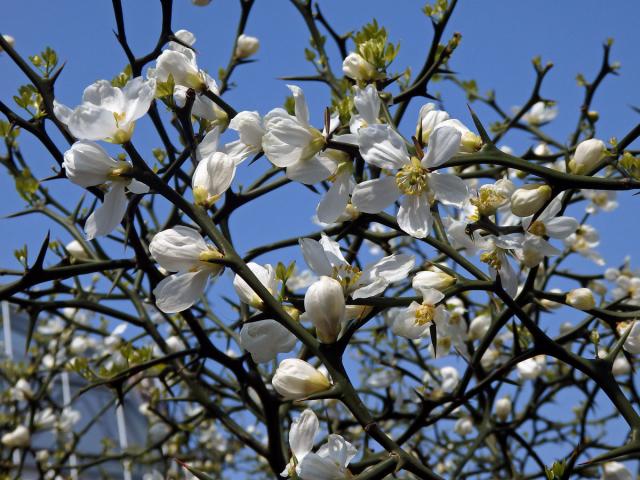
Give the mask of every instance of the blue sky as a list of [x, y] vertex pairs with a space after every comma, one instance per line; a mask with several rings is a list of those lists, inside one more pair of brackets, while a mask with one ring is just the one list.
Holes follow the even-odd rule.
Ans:
[[[640, 2], [587, 0], [491, 1], [461, 1], [445, 36], [461, 31], [463, 39], [450, 64], [465, 79], [476, 78], [481, 92], [494, 88], [503, 109], [526, 102], [535, 78], [530, 60], [537, 55], [555, 64], [543, 87], [542, 95], [559, 103], [559, 118], [545, 130], [563, 142], [575, 127], [584, 90], [575, 83], [576, 73], [592, 79], [600, 66], [603, 41], [612, 36], [615, 40], [611, 59], [621, 61], [620, 77], [608, 77], [592, 105], [600, 114], [598, 136], [605, 141], [612, 136], [623, 137], [640, 119], [630, 106], [640, 106], [640, 68], [638, 20], [640, 16]], [[98, 79], [114, 77], [127, 63], [112, 32], [115, 27], [110, 1], [69, 0], [54, 2], [39, 0], [4, 2], [0, 31], [16, 37], [16, 49], [25, 56], [39, 52], [49, 44], [67, 64], [57, 87], [57, 99], [71, 106], [78, 104], [84, 87]], [[313, 74], [302, 53], [310, 37], [297, 11], [286, 1], [258, 0], [245, 33], [259, 37], [262, 45], [255, 62], [238, 68], [232, 77], [237, 86], [224, 98], [238, 110], [257, 110], [263, 114], [282, 103], [288, 92], [280, 76]], [[410, 66], [418, 72], [430, 43], [431, 29], [428, 20], [419, 12], [423, 2], [371, 0], [321, 1], [322, 10], [339, 33], [356, 29], [374, 17], [387, 27], [392, 41], [402, 44], [392, 70], [401, 71]], [[232, 223], [234, 239], [241, 253], [260, 243], [317, 230], [311, 221], [318, 198], [299, 185], [290, 185], [255, 205], [242, 208]], [[196, 34], [199, 65], [215, 74], [228, 60], [239, 11], [237, 1], [215, 0], [206, 9], [193, 6], [190, 0], [175, 0], [173, 30], [187, 28]], [[603, 240], [599, 249], [609, 264], [618, 265], [627, 254], [636, 254], [640, 227], [637, 221], [639, 198], [623, 193], [619, 194], [620, 208], [610, 214], [599, 214], [590, 222], [601, 230]], [[0, 220], [3, 242], [0, 251], [0, 266], [17, 268], [12, 252], [27, 242], [33, 257], [49, 226], [40, 216]], [[147, 53], [155, 44], [160, 23], [159, 2], [125, 0], [126, 29], [135, 54]], [[55, 163], [38, 144], [24, 133], [19, 141], [38, 178], [49, 176]], [[5, 55], [0, 55], [0, 99], [9, 105], [17, 87], [27, 81]], [[432, 91], [442, 93], [446, 110], [467, 124], [471, 123], [462, 93], [446, 84], [437, 84]], [[0, 217], [25, 207], [8, 175], [0, 175]], [[309, 100], [312, 120], [319, 126], [329, 97], [325, 88], [317, 84], [302, 84]], [[132, 140], [149, 159], [151, 148], [159, 146], [159, 140], [152, 135], [147, 121], [141, 121]], [[49, 187], [73, 204], [81, 197], [82, 190], [61, 180]], [[502, 142], [523, 153], [532, 143], [527, 135], [508, 135]], [[411, 133], [421, 101], [415, 101], [407, 112], [402, 130]], [[256, 175], [267, 166], [264, 159], [255, 164], [253, 173], [240, 173], [240, 180]], [[329, 39], [329, 55], [336, 72], [341, 71], [338, 56]], [[596, 267], [587, 261], [576, 261], [572, 263], [580, 271], [594, 271]], [[479, 105], [474, 107], [486, 125], [495, 118]], [[54, 237], [66, 242], [71, 237], [54, 229]], [[263, 257], [264, 261], [278, 261], [277, 255]]]

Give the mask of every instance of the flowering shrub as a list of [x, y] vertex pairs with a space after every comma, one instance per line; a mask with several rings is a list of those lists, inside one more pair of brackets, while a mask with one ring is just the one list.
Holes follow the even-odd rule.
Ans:
[[[0, 102], [0, 132], [5, 148], [0, 159], [27, 205], [18, 215], [41, 215], [43, 244], [36, 256], [17, 251], [23, 270], [3, 270], [0, 298], [3, 302], [5, 355], [1, 364], [1, 478], [86, 478], [111, 461], [122, 465], [126, 478], [230, 478], [290, 478], [306, 480], [409, 478], [632, 478], [625, 461], [640, 454], [640, 419], [634, 370], [640, 347], [640, 276], [629, 264], [608, 268], [598, 253], [599, 234], [589, 222], [593, 215], [615, 214], [617, 190], [640, 190], [639, 161], [631, 146], [640, 134], [638, 125], [606, 142], [599, 138], [591, 102], [603, 79], [618, 69], [609, 59], [611, 41], [605, 45], [603, 66], [592, 83], [584, 80], [585, 100], [569, 141], [553, 139], [545, 128], [558, 115], [554, 102], [541, 96], [543, 82], [552, 65], [534, 59], [535, 86], [524, 106], [509, 110], [452, 71], [460, 35], [444, 36], [457, 2], [439, 0], [423, 10], [433, 26], [433, 40], [424, 65], [417, 75], [392, 73], [399, 47], [376, 21], [349, 35], [338, 35], [314, 1], [291, 0], [312, 35], [306, 55], [317, 74], [289, 79], [287, 102], [267, 112], [238, 111], [224, 99], [234, 71], [258, 55], [260, 42], [244, 31], [254, 0], [241, 0], [241, 16], [228, 67], [215, 80], [194, 48], [196, 37], [186, 29], [173, 30], [172, 0], [161, 0], [162, 28], [154, 50], [134, 53], [127, 41], [121, 0], [113, 0], [116, 35], [129, 65], [113, 78], [88, 85], [74, 110], [55, 99], [54, 86], [66, 77], [52, 48], [26, 59], [18, 53], [20, 40], [1, 36], [2, 63], [14, 62], [28, 80], [11, 105]], [[260, 232], [255, 232], [255, 246], [243, 252], [237, 247], [238, 213], [295, 184], [314, 192], [316, 227], [304, 236], [279, 231], [280, 240], [260, 245]], [[439, 102], [424, 103], [416, 119], [405, 116], [408, 106], [430, 96], [435, 79], [463, 87], [472, 105], [466, 118], [452, 118]], [[82, 451], [88, 425], [97, 422], [117, 408], [119, 439], [106, 439], [99, 455]], [[35, 179], [20, 142], [31, 134], [58, 165], [52, 178]], [[11, 347], [9, 316], [28, 319], [27, 357], [17, 362]], [[141, 443], [128, 442], [125, 401], [134, 399], [148, 426]], [[324, 112], [310, 111], [303, 88], [304, 80], [321, 81], [332, 93]], [[78, 399], [96, 390], [109, 392], [113, 402], [88, 417], [74, 408]], [[529, 133], [537, 144], [519, 155], [503, 144], [515, 129]], [[139, 148], [137, 123], [152, 123], [159, 147], [150, 154]], [[48, 190], [50, 182], [71, 182], [87, 191], [57, 197]], [[566, 263], [575, 257], [589, 259], [589, 274], [573, 272]], [[482, 103], [500, 119], [489, 126], [473, 112]], [[331, 41], [342, 59], [341, 73], [328, 56]], [[62, 400], [53, 393], [60, 378], [65, 386]]]

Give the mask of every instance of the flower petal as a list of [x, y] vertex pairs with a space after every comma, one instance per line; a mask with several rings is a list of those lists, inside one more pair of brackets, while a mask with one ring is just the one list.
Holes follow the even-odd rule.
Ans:
[[165, 313], [177, 313], [186, 310], [192, 306], [204, 292], [209, 275], [208, 270], [201, 270], [194, 272], [182, 272], [174, 274], [162, 280], [156, 287], [153, 292], [156, 299], [156, 304], [159, 309]]
[[466, 183], [459, 177], [453, 174], [439, 173], [431, 173], [429, 177], [430, 186], [434, 192], [437, 199], [443, 204], [461, 207], [469, 197], [469, 192]]
[[443, 126], [434, 130], [430, 135], [427, 154], [422, 161], [423, 165], [428, 168], [439, 166], [449, 160], [452, 156], [456, 154], [459, 148], [461, 139], [461, 133], [456, 129], [452, 127], [447, 127]]
[[358, 131], [358, 141], [361, 155], [366, 162], [383, 169], [398, 169], [408, 162], [410, 158], [403, 138], [387, 124], [377, 124], [363, 128]]
[[325, 223], [330, 224], [336, 221], [341, 214], [345, 211], [348, 202], [352, 184], [351, 179], [351, 173], [347, 171], [336, 177], [330, 188], [318, 204], [316, 211], [319, 221]]
[[352, 196], [352, 204], [360, 211], [366, 213], [378, 213], [386, 208], [399, 198], [401, 193], [397, 186], [395, 177], [388, 176], [382, 178], [365, 181], [355, 186]]
[[332, 266], [328, 259], [324, 249], [318, 241], [308, 238], [301, 238], [299, 241], [305, 261], [311, 270], [318, 275], [322, 275], [331, 276], [332, 272]]
[[405, 195], [401, 203], [397, 216], [398, 224], [403, 231], [416, 238], [423, 238], [428, 235], [432, 227], [433, 219], [430, 210], [429, 202], [426, 196], [422, 194], [420, 195]]
[[86, 220], [84, 229], [87, 240], [91, 240], [96, 237], [106, 235], [116, 228], [122, 220], [126, 210], [127, 204], [127, 199], [125, 191], [125, 184], [121, 182], [113, 182], [110, 191], [105, 195], [103, 204], [91, 214], [89, 218]]

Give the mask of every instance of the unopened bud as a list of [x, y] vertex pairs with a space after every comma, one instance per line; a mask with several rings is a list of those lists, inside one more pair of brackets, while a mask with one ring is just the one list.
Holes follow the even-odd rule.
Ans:
[[545, 184], [529, 184], [517, 189], [511, 197], [511, 209], [513, 214], [520, 217], [526, 217], [534, 214], [542, 208], [551, 197], [552, 191], [551, 187]]

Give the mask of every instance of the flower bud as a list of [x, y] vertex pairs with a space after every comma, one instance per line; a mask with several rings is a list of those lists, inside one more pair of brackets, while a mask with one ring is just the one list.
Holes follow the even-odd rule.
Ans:
[[491, 325], [491, 316], [487, 314], [481, 314], [474, 318], [471, 322], [469, 326], [468, 338], [471, 340], [475, 340], [484, 337]]
[[260, 44], [258, 38], [250, 36], [243, 34], [241, 34], [238, 38], [235, 52], [235, 56], [240, 59], [244, 59], [249, 57], [253, 55], [258, 51]]
[[7, 447], [14, 448], [27, 448], [30, 444], [30, 433], [28, 429], [22, 425], [18, 425], [14, 430], [3, 435], [0, 440], [3, 445]]
[[461, 436], [465, 436], [473, 432], [473, 425], [472, 420], [468, 417], [465, 417], [458, 419], [454, 426], [454, 430], [457, 434]]
[[416, 137], [421, 135], [420, 139], [423, 144], [427, 145], [431, 134], [437, 125], [450, 118], [449, 114], [445, 111], [437, 110], [435, 104], [431, 103], [428, 103], [420, 108], [418, 123], [416, 129]]
[[277, 392], [287, 400], [301, 399], [313, 394], [329, 389], [331, 385], [327, 377], [317, 369], [304, 360], [292, 358], [283, 360], [279, 365], [272, 379], [272, 385]]
[[414, 289], [421, 291], [428, 288], [439, 290], [443, 290], [454, 284], [457, 280], [457, 278], [448, 274], [441, 270], [436, 266], [431, 266], [425, 271], [418, 272], [414, 277], [412, 284]]
[[75, 260], [89, 260], [90, 256], [84, 248], [81, 243], [76, 240], [73, 240], [66, 245], [65, 248], [71, 257]]
[[512, 406], [512, 402], [509, 397], [505, 396], [495, 402], [495, 414], [499, 421], [506, 421], [509, 416], [511, 412]]
[[571, 306], [578, 309], [583, 310], [589, 310], [594, 308], [596, 304], [593, 294], [590, 289], [586, 288], [578, 288], [570, 291], [566, 296], [566, 303]]
[[[269, 264], [262, 266], [250, 261], [247, 265], [252, 272], [267, 290], [273, 295], [277, 292], [278, 284], [275, 269]], [[235, 275], [233, 282], [233, 286], [241, 301], [261, 311], [264, 307], [262, 299], [257, 294], [245, 281], [240, 275]]]
[[620, 376], [625, 375], [631, 372], [631, 366], [630, 364], [624, 355], [618, 355], [614, 361], [612, 367], [612, 372], [614, 376]]
[[538, 356], [522, 361], [517, 364], [517, 368], [520, 378], [525, 379], [534, 380], [543, 372], [546, 365], [546, 359], [544, 355], [538, 355]]
[[341, 327], [345, 312], [345, 307], [344, 292], [340, 282], [332, 278], [323, 275], [319, 280], [313, 283], [306, 292], [304, 302], [306, 312], [315, 327], [318, 338], [322, 343], [331, 343], [337, 340]]
[[598, 162], [601, 159], [606, 148], [603, 141], [596, 139], [589, 139], [580, 143], [577, 147], [573, 157], [569, 163], [569, 169], [571, 173], [582, 175], [591, 170]]
[[357, 81], [366, 81], [375, 79], [377, 73], [375, 67], [364, 59], [359, 53], [351, 53], [344, 59], [342, 68], [345, 75], [350, 78]]
[[291, 351], [295, 346], [297, 338], [292, 334], [283, 326], [276, 321], [270, 319], [252, 322], [244, 324], [240, 332], [240, 345], [249, 352], [256, 363], [261, 363], [268, 362], [275, 359], [278, 353], [285, 353]]
[[513, 214], [520, 217], [526, 217], [534, 214], [542, 208], [551, 197], [552, 190], [547, 184], [529, 184], [517, 189], [511, 196], [511, 209]]

